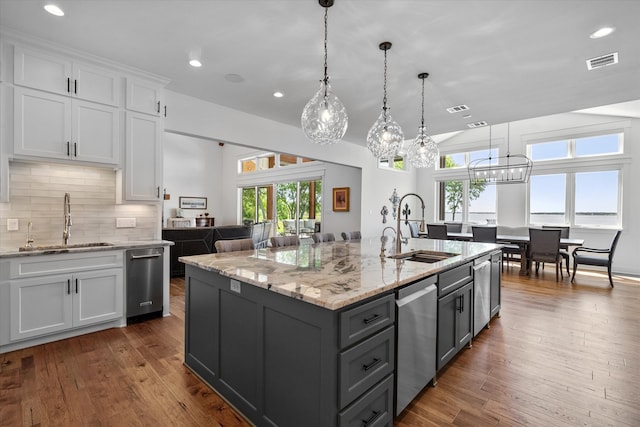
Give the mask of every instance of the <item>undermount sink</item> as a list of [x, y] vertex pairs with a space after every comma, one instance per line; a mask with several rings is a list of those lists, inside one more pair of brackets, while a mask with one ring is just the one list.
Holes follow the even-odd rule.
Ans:
[[20, 247], [18, 251], [52, 251], [72, 249], [81, 248], [104, 247], [109, 246], [113, 246], [113, 243], [101, 242], [92, 242], [90, 243], [82, 243], [63, 245], [65, 244], [53, 245], [46, 245], [27, 247]]
[[389, 256], [389, 258], [396, 259], [402, 259], [402, 260], [419, 262], [428, 263], [433, 263], [445, 260], [452, 257], [457, 256], [458, 254], [443, 252], [422, 250], [413, 251]]

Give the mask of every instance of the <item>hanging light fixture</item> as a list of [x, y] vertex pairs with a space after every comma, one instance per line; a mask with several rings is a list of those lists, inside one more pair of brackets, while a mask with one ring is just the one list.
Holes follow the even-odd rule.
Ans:
[[418, 131], [418, 135], [409, 147], [407, 153], [408, 159], [411, 165], [416, 168], [423, 168], [432, 167], [439, 156], [439, 151], [436, 143], [426, 132], [426, 128], [424, 122], [424, 89], [425, 79], [430, 75], [427, 73], [418, 73], [418, 78], [422, 80], [422, 101], [421, 105], [422, 109], [421, 124]]
[[319, 0], [319, 4], [325, 8], [324, 21], [324, 78], [320, 82], [320, 88], [303, 109], [301, 119], [302, 130], [310, 141], [323, 145], [336, 143], [340, 141], [346, 132], [348, 124], [348, 118], [346, 109], [336, 95], [332, 92], [327, 71], [327, 36], [328, 8], [334, 4], [334, 0]]
[[376, 121], [370, 129], [367, 136], [367, 147], [377, 159], [390, 159], [396, 156], [402, 145], [404, 136], [400, 126], [392, 118], [389, 112], [390, 108], [387, 105], [387, 52], [393, 44], [389, 42], [384, 42], [379, 45], [380, 49], [384, 51], [384, 92], [382, 112]]
[[492, 157], [491, 146], [491, 125], [489, 128], [489, 157], [470, 162], [468, 169], [469, 178], [471, 184], [509, 184], [528, 183], [533, 166], [533, 162], [525, 155], [511, 155], [509, 146], [510, 134], [510, 124], [507, 123], [508, 127], [507, 144], [507, 151], [506, 156]]

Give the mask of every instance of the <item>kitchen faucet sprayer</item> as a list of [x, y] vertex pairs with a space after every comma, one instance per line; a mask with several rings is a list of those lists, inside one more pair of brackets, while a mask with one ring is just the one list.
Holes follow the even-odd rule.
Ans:
[[[415, 196], [420, 200], [421, 204], [422, 217], [421, 218], [421, 228], [424, 232], [424, 218], [425, 204], [423, 199], [418, 194], [414, 193], [407, 193], [401, 197], [398, 203], [398, 209], [400, 209], [402, 205], [402, 201], [408, 196]], [[403, 239], [401, 239], [401, 232], [400, 228], [401, 216], [399, 211], [397, 217], [397, 221], [396, 236], [397, 234], [396, 243], [396, 254], [401, 253], [401, 246], [403, 242]], [[405, 224], [408, 224], [409, 218], [408, 218], [410, 211], [407, 206], [403, 212], [405, 215]]]
[[70, 232], [72, 224], [70, 204], [70, 193], [66, 192], [64, 196], [64, 217], [63, 240], [63, 244], [67, 246], [70, 236]]

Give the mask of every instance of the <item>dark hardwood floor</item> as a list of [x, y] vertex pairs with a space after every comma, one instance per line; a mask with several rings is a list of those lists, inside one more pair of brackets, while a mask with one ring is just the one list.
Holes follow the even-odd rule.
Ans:
[[[616, 287], [610, 290], [605, 274], [578, 273], [575, 285], [567, 279], [556, 283], [554, 268], [549, 268], [538, 276], [520, 277], [515, 267], [504, 272], [501, 317], [492, 320], [490, 329], [483, 330], [469, 349], [464, 349], [438, 376], [438, 386], [426, 388], [395, 422], [395, 426], [466, 425], [470, 426], [521, 425], [546, 426], [639, 426], [640, 420], [640, 279], [615, 277]], [[0, 426], [90, 425], [95, 426], [242, 426], [249, 425], [183, 365], [184, 283], [180, 278], [171, 281], [171, 316], [0, 355]]]

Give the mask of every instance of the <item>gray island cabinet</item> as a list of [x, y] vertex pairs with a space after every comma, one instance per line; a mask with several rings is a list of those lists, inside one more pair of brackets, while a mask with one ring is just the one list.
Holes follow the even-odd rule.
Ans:
[[[180, 258], [186, 264], [185, 287], [185, 364], [249, 420], [259, 426], [392, 426], [394, 413], [397, 325], [396, 290], [427, 277], [437, 277], [443, 283], [460, 281], [462, 272], [469, 271], [470, 260], [496, 250], [497, 245], [454, 242], [447, 252], [460, 253], [448, 261], [431, 264], [379, 259], [379, 243], [363, 241], [359, 242], [332, 242], [289, 248], [267, 249], [221, 254], [202, 255]], [[472, 280], [449, 292], [453, 295], [473, 286]], [[415, 242], [414, 245], [430, 247], [436, 243]], [[448, 361], [456, 351], [447, 351]]]

